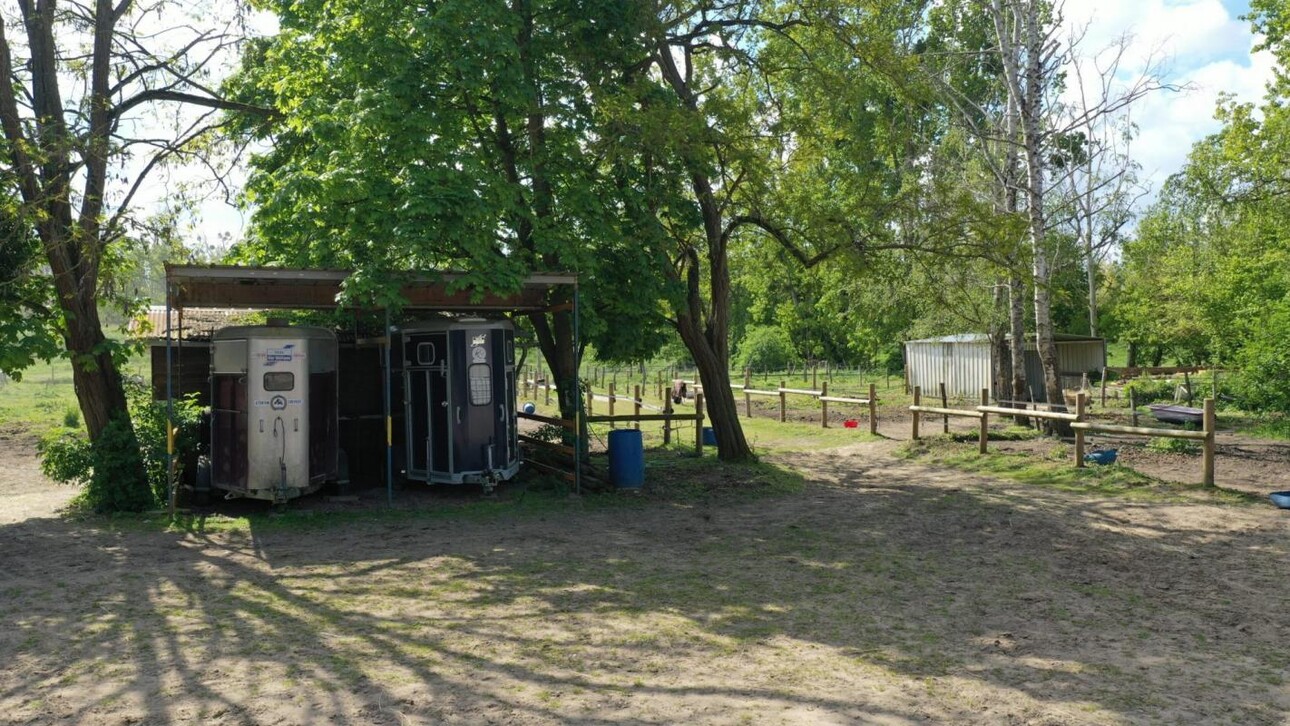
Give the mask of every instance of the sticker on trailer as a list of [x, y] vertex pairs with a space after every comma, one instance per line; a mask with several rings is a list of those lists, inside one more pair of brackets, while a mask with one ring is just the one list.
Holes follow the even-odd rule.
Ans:
[[264, 357], [264, 366], [272, 366], [277, 363], [289, 363], [293, 360], [294, 344], [287, 344], [280, 348], [271, 348], [266, 350]]

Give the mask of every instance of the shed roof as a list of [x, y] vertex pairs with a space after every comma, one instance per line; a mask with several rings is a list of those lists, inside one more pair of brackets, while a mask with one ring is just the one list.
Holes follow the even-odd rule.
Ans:
[[[291, 309], [333, 309], [338, 307], [343, 284], [352, 274], [351, 270], [232, 266], [222, 265], [174, 265], [166, 264], [168, 304], [174, 307], [192, 308]], [[574, 273], [546, 273], [534, 274], [525, 279], [518, 292], [508, 295], [482, 292], [468, 288], [451, 289], [466, 276], [460, 272], [436, 272], [432, 273], [410, 273], [401, 289], [404, 310], [419, 311], [484, 312], [495, 311], [535, 312], [550, 309], [546, 293], [553, 287], [578, 284]]]
[[[963, 333], [945, 336], [905, 341], [909, 343], [976, 343], [988, 341], [988, 335], [980, 333]], [[1053, 335], [1055, 342], [1063, 343], [1068, 342], [1104, 342], [1103, 338], [1099, 337], [1057, 333]], [[1033, 341], [1033, 334], [1027, 334], [1026, 339]], [[1012, 338], [1008, 334], [1007, 339]]]

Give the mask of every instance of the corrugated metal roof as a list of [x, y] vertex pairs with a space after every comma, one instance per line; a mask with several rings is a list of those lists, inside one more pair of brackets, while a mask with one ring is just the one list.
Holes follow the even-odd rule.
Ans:
[[[911, 343], [977, 343], [988, 340], [988, 335], [980, 333], [962, 333], [953, 335], [905, 341]], [[1103, 338], [1098, 337], [1058, 333], [1053, 336], [1055, 342], [1090, 342], [1103, 341]], [[1027, 334], [1027, 341], [1034, 341], [1034, 334]], [[1011, 339], [1011, 335], [1006, 334], [1005, 339]]]
[[[173, 336], [189, 340], [204, 340], [209, 338], [213, 331], [223, 327], [245, 321], [247, 317], [257, 311], [227, 308], [196, 308], [184, 310], [181, 330], [178, 310], [172, 309], [170, 319]], [[132, 336], [148, 338], [164, 338], [167, 332], [166, 311], [165, 306], [153, 305], [138, 317], [130, 321], [128, 331]]]

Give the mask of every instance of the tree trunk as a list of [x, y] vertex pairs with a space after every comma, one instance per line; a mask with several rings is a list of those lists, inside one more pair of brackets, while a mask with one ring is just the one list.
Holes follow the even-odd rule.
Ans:
[[110, 354], [103, 350], [105, 339], [94, 301], [74, 300], [64, 304], [67, 320], [65, 343], [72, 357], [73, 384], [90, 441], [97, 440], [112, 419], [123, 416], [128, 424], [127, 401], [122, 378]]
[[[1010, 332], [1009, 349], [1011, 361], [1011, 397], [1015, 407], [1022, 408], [1029, 395], [1026, 373], [1025, 358], [1026, 343], [1025, 338], [1025, 322], [1026, 306], [1024, 282], [1020, 274], [1012, 271], [1009, 280], [1009, 324]], [[1016, 422], [1029, 427], [1031, 420], [1027, 418], [1017, 418]]]
[[[1085, 262], [1088, 291], [1088, 310], [1090, 329], [1090, 336], [1098, 336], [1098, 320], [1096, 286], [1096, 265], [1091, 230], [1086, 232], [1085, 247]], [[1091, 225], [1091, 218], [1089, 224]]]
[[1129, 341], [1127, 347], [1127, 358], [1126, 365], [1129, 367], [1135, 367], [1137, 363], [1139, 347], [1135, 341]]
[[554, 313], [532, 313], [529, 318], [534, 328], [539, 348], [556, 387], [561, 419], [575, 420], [581, 404], [581, 391], [577, 367], [580, 351], [574, 351], [572, 312], [559, 311]]
[[727, 363], [709, 343], [694, 321], [687, 316], [681, 316], [678, 321], [678, 329], [683, 341], [693, 357], [702, 383], [707, 416], [716, 436], [719, 459], [728, 462], [738, 462], [752, 460], [754, 456], [739, 423], [737, 405], [730, 383]]

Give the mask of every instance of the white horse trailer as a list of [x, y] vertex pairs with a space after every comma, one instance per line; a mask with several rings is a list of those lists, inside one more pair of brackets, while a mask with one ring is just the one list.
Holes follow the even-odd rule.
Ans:
[[210, 486], [234, 495], [280, 503], [317, 490], [337, 478], [339, 445], [337, 341], [333, 332], [320, 328], [271, 325], [225, 327], [212, 335], [212, 413], [210, 463]]

